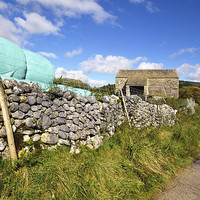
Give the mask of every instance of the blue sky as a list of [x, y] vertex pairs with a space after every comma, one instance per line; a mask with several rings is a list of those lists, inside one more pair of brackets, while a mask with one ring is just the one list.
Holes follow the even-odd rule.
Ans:
[[57, 77], [61, 76], [71, 78], [79, 79], [94, 86], [98, 86], [110, 83], [114, 83], [116, 74], [119, 69], [177, 69], [181, 80], [200, 81], [200, 0], [4, 0], [0, 0], [0, 36], [13, 41], [23, 47], [34, 52], [37, 52], [46, 57], [55, 67], [55, 73]]

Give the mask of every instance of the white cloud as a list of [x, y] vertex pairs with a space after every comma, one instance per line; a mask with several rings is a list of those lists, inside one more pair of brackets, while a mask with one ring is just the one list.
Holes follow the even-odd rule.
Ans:
[[53, 25], [51, 21], [47, 20], [44, 16], [40, 16], [39, 14], [35, 13], [28, 13], [30, 14], [25, 13], [24, 15], [26, 19], [26, 20], [23, 19], [19, 17], [16, 17], [15, 20], [18, 25], [30, 34], [42, 34], [46, 35], [51, 34], [58, 34], [58, 32], [60, 29], [59, 27], [63, 24]]
[[140, 63], [139, 67], [136, 69], [162, 69], [164, 65], [161, 63], [149, 63], [144, 62]]
[[21, 44], [24, 37], [24, 34], [22, 30], [16, 27], [14, 23], [8, 19], [1, 15], [0, 16], [0, 36], [12, 41], [18, 44]]
[[29, 3], [31, 1], [29, 0], [15, 0], [19, 3], [25, 5]]
[[200, 79], [200, 64], [197, 64], [196, 66], [196, 70], [190, 73], [185, 77], [189, 79], [190, 79], [194, 81], [198, 81], [199, 83]]
[[158, 7], [154, 6], [154, 4], [150, 1], [145, 2], [147, 1], [145, 0], [128, 0], [132, 3], [139, 3], [137, 4], [141, 3], [145, 3], [145, 8], [151, 13], [161, 12], [160, 11], [160, 9]]
[[47, 8], [51, 8], [56, 14], [56, 15], [60, 17], [60, 16], [64, 15], [68, 17], [79, 17], [82, 15], [91, 15], [94, 20], [98, 23], [103, 23], [103, 22], [108, 20], [112, 22], [114, 22], [116, 18], [116, 17], [105, 11], [96, 1], [97, 0], [27, 0], [24, 2], [21, 0], [16, 0], [20, 3], [25, 4], [32, 2], [37, 2]]
[[197, 48], [191, 47], [193, 48], [189, 48], [181, 49], [177, 52], [174, 53], [169, 57], [173, 58], [179, 55], [181, 55], [185, 53], [193, 53], [199, 49]]
[[144, 0], [130, 0], [130, 2], [135, 3], [142, 3], [146, 1]]
[[79, 70], [68, 70], [64, 68], [57, 68], [55, 72], [55, 76], [59, 78], [60, 77], [62, 76], [63, 77], [74, 79], [80, 80], [93, 86], [100, 86], [108, 84], [108, 82], [104, 80], [95, 80], [90, 78], [83, 73], [83, 71]]
[[73, 52], [68, 52], [66, 53], [66, 57], [73, 57], [73, 56], [81, 54], [83, 50], [81, 49], [83, 48], [78, 48], [78, 49], [71, 51]]
[[195, 65], [195, 66], [187, 64], [186, 62], [185, 64], [182, 64], [179, 68], [178, 66], [177, 71], [178, 73], [183, 75], [188, 73], [188, 72], [197, 68], [199, 66]]
[[93, 72], [97, 72], [105, 74], [115, 74], [120, 69], [128, 69], [132, 68], [132, 65], [138, 62], [143, 60], [147, 60], [147, 58], [143, 57], [138, 57], [135, 59], [130, 60], [124, 57], [120, 56], [114, 56], [110, 55], [104, 58], [102, 55], [96, 55], [95, 58], [91, 58], [81, 63], [80, 64], [83, 70], [87, 73]]
[[200, 64], [192, 65], [190, 65], [186, 63], [177, 68], [177, 72], [183, 76], [184, 77], [193, 81], [200, 81]]
[[56, 59], [57, 57], [54, 53], [48, 52], [38, 52], [38, 54], [42, 55], [42, 56], [54, 58]]
[[152, 2], [148, 1], [150, 2], [147, 2], [146, 6], [145, 6], [147, 10], [151, 13], [155, 13], [160, 11], [160, 9], [158, 7], [154, 6]]
[[5, 2], [1, 1], [0, 2], [0, 10], [3, 10], [8, 8], [8, 6]]

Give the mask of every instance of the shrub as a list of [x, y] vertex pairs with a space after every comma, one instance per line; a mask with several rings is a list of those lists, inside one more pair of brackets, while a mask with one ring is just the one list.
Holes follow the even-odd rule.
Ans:
[[196, 87], [182, 87], [184, 88], [180, 88], [179, 93], [179, 97], [182, 98], [190, 98], [194, 99], [196, 103], [200, 104], [200, 88]]

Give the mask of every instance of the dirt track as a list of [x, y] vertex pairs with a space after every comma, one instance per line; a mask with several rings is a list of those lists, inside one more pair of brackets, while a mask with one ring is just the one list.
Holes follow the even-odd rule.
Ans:
[[200, 155], [197, 160], [181, 172], [169, 185], [162, 193], [155, 198], [155, 200], [200, 200]]

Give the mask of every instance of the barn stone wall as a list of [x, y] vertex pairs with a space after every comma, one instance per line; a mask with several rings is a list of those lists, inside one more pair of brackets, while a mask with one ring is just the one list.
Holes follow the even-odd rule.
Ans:
[[159, 96], [159, 89], [164, 89], [166, 94], [160, 93], [160, 97], [161, 96], [165, 95], [163, 96], [174, 98], [178, 98], [179, 96], [179, 79], [171, 78], [166, 78], [162, 79], [156, 78], [152, 78], [148, 79], [148, 88], [149, 92], [147, 92], [151, 95], [155, 95], [156, 93], [156, 86], [158, 90], [156, 97], [157, 96]]

